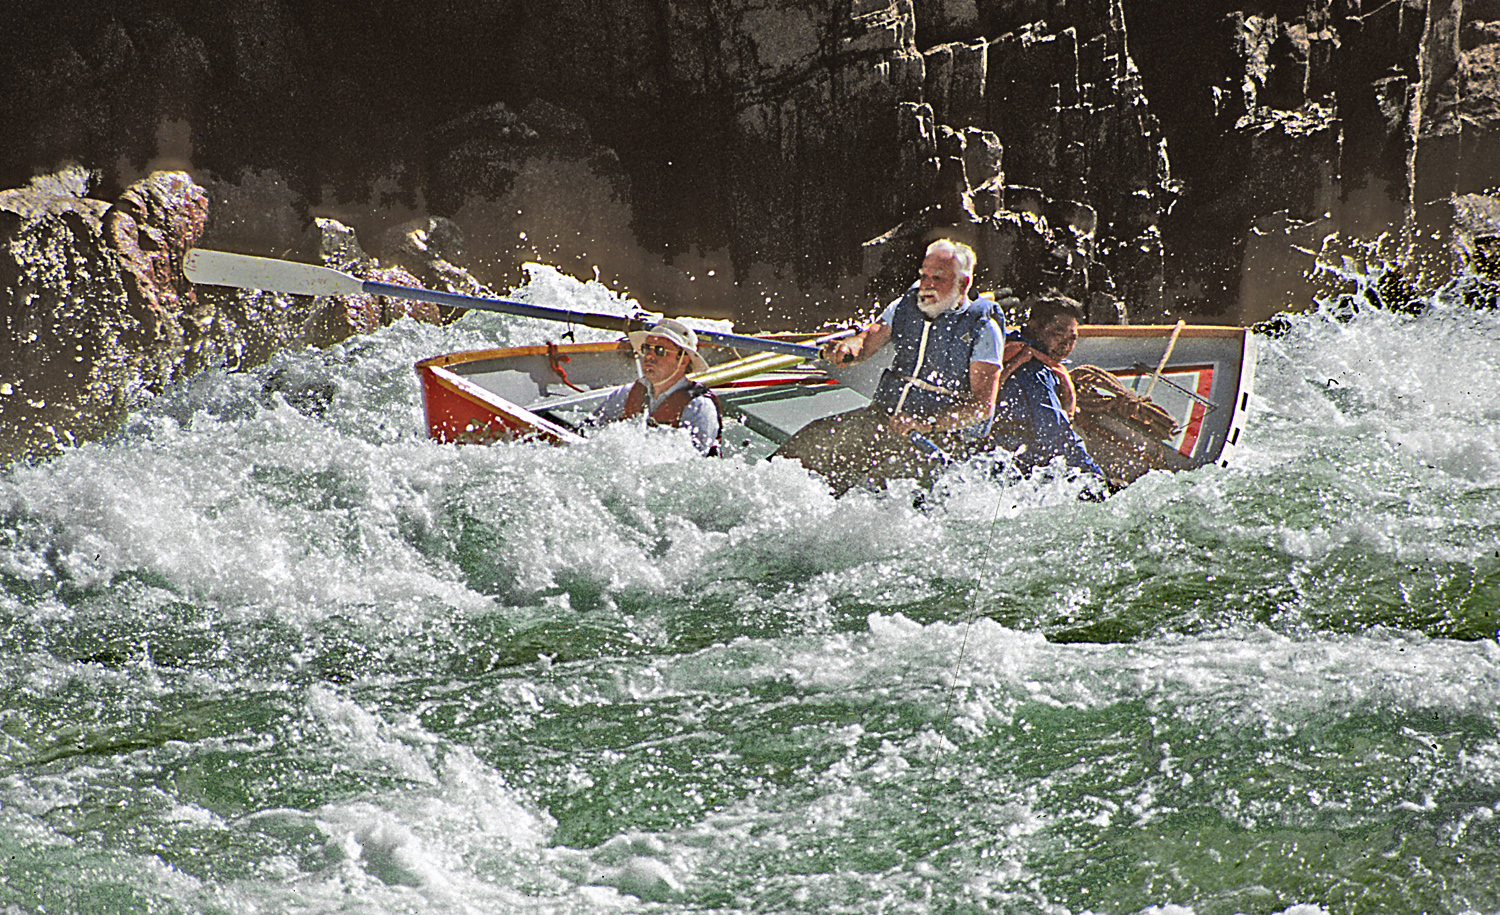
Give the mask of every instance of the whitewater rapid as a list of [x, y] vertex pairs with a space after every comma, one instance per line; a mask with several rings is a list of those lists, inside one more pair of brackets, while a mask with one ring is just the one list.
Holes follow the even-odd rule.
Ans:
[[[413, 363], [440, 353], [556, 340], [556, 325], [473, 313], [445, 329], [408, 321], [325, 350], [284, 353], [254, 371], [204, 371], [146, 403], [114, 437], [0, 473], [0, 673], [9, 697], [0, 720], [0, 902], [15, 912], [1133, 912], [1500, 912], [1500, 546], [1500, 316], [1435, 298], [1419, 316], [1327, 306], [1262, 337], [1250, 422], [1233, 466], [1148, 476], [1099, 505], [1062, 478], [1007, 486], [960, 468], [918, 509], [908, 487], [833, 499], [822, 482], [788, 461], [702, 460], [683, 435], [609, 427], [581, 446], [450, 446], [427, 441]], [[516, 295], [549, 306], [626, 311], [631, 302], [540, 266]]]

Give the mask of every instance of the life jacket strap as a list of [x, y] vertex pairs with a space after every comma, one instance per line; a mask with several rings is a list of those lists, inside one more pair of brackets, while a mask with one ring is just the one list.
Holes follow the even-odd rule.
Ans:
[[1058, 399], [1066, 415], [1071, 420], [1077, 412], [1077, 396], [1072, 380], [1066, 368], [1056, 360], [1021, 341], [1010, 341], [1005, 344], [1002, 370], [998, 385], [1002, 387], [1012, 374], [1027, 362], [1034, 359], [1046, 365], [1059, 378]]
[[929, 392], [960, 398], [967, 396], [966, 392], [961, 392], [925, 381], [893, 370], [887, 370], [893, 376], [903, 383], [912, 385]]

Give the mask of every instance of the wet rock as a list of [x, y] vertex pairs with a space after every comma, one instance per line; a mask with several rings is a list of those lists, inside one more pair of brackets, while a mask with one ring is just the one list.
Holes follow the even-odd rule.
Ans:
[[283, 175], [272, 169], [243, 169], [233, 179], [209, 175], [200, 180], [209, 198], [209, 210], [200, 244], [205, 248], [250, 254], [275, 256], [310, 261], [318, 257], [321, 237], [310, 214], [307, 201], [294, 190]]
[[[1015, 186], [1090, 208], [1098, 218], [1089, 240], [1074, 239], [1069, 281], [1124, 302], [1138, 321], [1191, 315], [1246, 322], [1310, 295], [1304, 273], [1327, 234], [1399, 234], [1414, 255], [1456, 267], [1443, 201], [1500, 186], [1500, 13], [1493, 2], [1318, 0], [1300, 4], [1165, 4], [1159, 0], [875, 0], [833, 3], [782, 0], [620, 0], [441, 5], [360, 20], [281, 0], [230, 3], [220, 16], [101, 0], [73, 0], [65, 17], [28, 3], [12, 17], [29, 36], [0, 60], [9, 145], [0, 150], [0, 185], [22, 185], [33, 172], [72, 159], [91, 168], [100, 197], [112, 201], [171, 156], [188, 162], [211, 202], [205, 245], [316, 258], [315, 216], [335, 217], [371, 241], [414, 218], [445, 217], [464, 231], [467, 262], [443, 259], [493, 285], [516, 280], [526, 259], [609, 280], [682, 313], [722, 308], [746, 325], [807, 327], [861, 308], [886, 279], [863, 272], [871, 249], [945, 229], [1011, 245], [1017, 277], [1044, 280], [1056, 251], [1004, 191]], [[1436, 232], [1437, 251], [1417, 250]]]
[[[464, 232], [453, 220], [439, 217], [429, 217], [408, 222], [388, 230], [381, 239], [381, 256], [385, 263], [405, 269], [423, 285], [435, 289], [469, 295], [484, 295], [486, 291], [482, 285], [458, 265], [465, 259]], [[450, 320], [459, 313], [451, 308], [431, 306], [433, 322]]]
[[1492, 194], [1470, 194], [1453, 197], [1449, 202], [1452, 208], [1452, 232], [1447, 244], [1452, 258], [1460, 267], [1461, 273], [1453, 282], [1454, 291], [1469, 307], [1492, 310], [1500, 307], [1500, 196]]
[[183, 172], [159, 172], [129, 187], [104, 215], [105, 241], [119, 257], [119, 267], [136, 328], [142, 336], [133, 342], [140, 347], [177, 348], [202, 335], [207, 327], [207, 317], [200, 314], [192, 283], [183, 275], [182, 266], [188, 249], [195, 245], [203, 232], [208, 210], [207, 194]]
[[1452, 221], [1453, 227], [1452, 246], [1456, 258], [1471, 271], [1494, 278], [1500, 278], [1500, 265], [1497, 261], [1497, 241], [1500, 237], [1500, 195], [1486, 194], [1471, 194], [1454, 197], [1451, 202], [1453, 209]]
[[404, 221], [380, 234], [380, 256], [394, 260], [438, 288], [474, 294], [481, 288], [457, 262], [485, 265], [488, 282], [499, 286], [523, 281], [525, 262], [539, 261], [567, 266], [623, 262], [635, 248], [631, 230], [631, 183], [614, 150], [593, 141], [589, 123], [576, 113], [542, 100], [534, 100], [518, 115], [502, 102], [483, 106], [440, 126], [428, 143], [433, 155], [426, 201], [435, 217]]
[[109, 204], [87, 197], [93, 178], [85, 170], [70, 170], [0, 195], [0, 303], [0, 462], [47, 454], [62, 446], [97, 437], [119, 420], [138, 393], [171, 377], [170, 359], [162, 358], [173, 334], [163, 337], [157, 316], [131, 305], [120, 254], [108, 244], [105, 226]]
[[[301, 338], [310, 345], [322, 347], [343, 341], [355, 335], [374, 331], [409, 313], [404, 302], [371, 295], [361, 294], [335, 297], [319, 297], [307, 303], [308, 316], [300, 331]], [[382, 268], [377, 261], [365, 254], [353, 230], [334, 220], [318, 219], [316, 223], [320, 244], [321, 261], [324, 265], [347, 272], [364, 279], [414, 287], [421, 285], [411, 273], [398, 267]]]
[[[45, 456], [68, 445], [99, 438], [118, 426], [128, 413], [173, 380], [213, 364], [235, 367], [259, 364], [281, 349], [307, 345], [324, 346], [409, 316], [435, 323], [450, 319], [436, 306], [387, 297], [361, 296], [315, 298], [190, 285], [180, 270], [186, 251], [198, 244], [210, 216], [210, 195], [183, 172], [157, 172], [127, 188], [113, 202], [97, 199], [97, 177], [86, 169], [70, 169], [33, 180], [26, 187], [0, 192], [0, 355], [0, 463]], [[309, 237], [326, 262], [393, 285], [420, 286], [412, 272], [366, 257], [350, 229], [331, 220], [319, 220]], [[461, 270], [454, 275], [454, 284], [474, 284]], [[219, 225], [234, 224], [231, 213]]]
[[[369, 333], [407, 317], [434, 324], [450, 322], [457, 312], [433, 304], [394, 297], [363, 294], [313, 297], [245, 290], [200, 290], [200, 296], [212, 295], [217, 310], [212, 342], [221, 363], [233, 367], [249, 367], [263, 363], [280, 350], [300, 346], [327, 347], [363, 333]], [[426, 285], [410, 271], [396, 264], [385, 264], [365, 252], [352, 228], [333, 219], [317, 218], [309, 235], [313, 256], [305, 258], [362, 278], [398, 286], [419, 287]], [[461, 279], [471, 285], [476, 282], [464, 273]]]
[[371, 258], [364, 250], [354, 229], [335, 220], [320, 218], [315, 221], [318, 244], [317, 259], [322, 265], [343, 271], [352, 271], [369, 263]]

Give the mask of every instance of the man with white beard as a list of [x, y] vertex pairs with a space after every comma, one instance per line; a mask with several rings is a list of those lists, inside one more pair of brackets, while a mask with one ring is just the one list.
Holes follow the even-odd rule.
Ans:
[[775, 456], [794, 458], [829, 480], [837, 496], [857, 484], [880, 484], [887, 478], [907, 476], [926, 481], [935, 469], [935, 455], [962, 457], [986, 438], [997, 395], [1003, 358], [1004, 333], [992, 313], [993, 305], [968, 299], [976, 258], [969, 246], [943, 239], [928, 246], [918, 282], [856, 335], [826, 345], [823, 358], [836, 365], [863, 361], [888, 344], [896, 347], [892, 366], [883, 373], [871, 406], [812, 422], [781, 446]]

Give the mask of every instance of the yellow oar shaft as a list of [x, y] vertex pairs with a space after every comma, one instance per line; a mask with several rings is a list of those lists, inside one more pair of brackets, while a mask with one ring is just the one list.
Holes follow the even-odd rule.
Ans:
[[[745, 379], [760, 374], [794, 367], [808, 360], [800, 356], [770, 352], [762, 352], [711, 368], [703, 372], [689, 376], [696, 382], [711, 387]], [[811, 345], [817, 346], [853, 334], [854, 330], [843, 330], [811, 341]]]
[[1180, 319], [1171, 333], [1167, 347], [1142, 397], [1149, 398], [1155, 384], [1160, 377], [1171, 355], [1179, 336], [1185, 325], [1185, 320]]
[[807, 361], [800, 357], [778, 354], [760, 354], [721, 365], [691, 376], [694, 381], [711, 387], [745, 379], [760, 374], [792, 367]]

